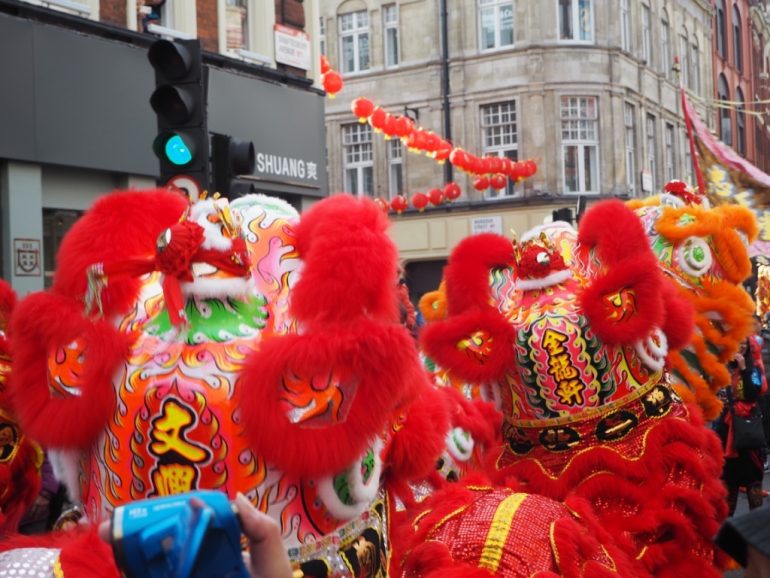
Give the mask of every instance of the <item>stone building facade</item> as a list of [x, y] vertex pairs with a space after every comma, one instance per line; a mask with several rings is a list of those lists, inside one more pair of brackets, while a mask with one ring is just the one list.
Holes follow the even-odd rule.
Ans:
[[[453, 143], [475, 153], [535, 159], [540, 167], [534, 178], [501, 191], [475, 191], [468, 175], [453, 174], [464, 193], [455, 207], [410, 211], [398, 218], [394, 233], [408, 268], [418, 270], [425, 261], [441, 261], [461, 238], [474, 231], [477, 216], [496, 216], [506, 234], [510, 225], [536, 224], [558, 206], [573, 206], [578, 196], [591, 199], [614, 195], [633, 196], [659, 191], [669, 178], [691, 179], [690, 160], [678, 91], [680, 79], [704, 119], [711, 116], [712, 85], [711, 50], [712, 8], [708, 0], [397, 0], [392, 3], [369, 0], [320, 0], [322, 45], [333, 67], [341, 71], [347, 86], [326, 108], [329, 189], [389, 198], [401, 189], [406, 195], [444, 185], [444, 170], [427, 157], [412, 154], [357, 124], [348, 107], [355, 97], [366, 96], [392, 113], [411, 113], [424, 128], [451, 135]], [[448, 94], [442, 94], [442, 15], [446, 3]], [[448, 100], [449, 115], [443, 114]]]

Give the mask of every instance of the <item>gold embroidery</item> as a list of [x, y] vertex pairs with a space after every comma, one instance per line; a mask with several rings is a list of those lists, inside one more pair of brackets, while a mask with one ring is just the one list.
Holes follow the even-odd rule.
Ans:
[[528, 494], [519, 493], [515, 493], [504, 499], [497, 508], [488, 532], [479, 562], [479, 567], [487, 569], [492, 572], [496, 572], [499, 565], [506, 542], [511, 529], [513, 519], [519, 507], [528, 496]]

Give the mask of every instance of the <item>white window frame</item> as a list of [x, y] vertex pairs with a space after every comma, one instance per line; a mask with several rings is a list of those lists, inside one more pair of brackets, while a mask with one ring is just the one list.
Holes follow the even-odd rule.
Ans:
[[652, 11], [649, 5], [645, 4], [641, 4], [642, 20], [643, 53], [643, 57], [648, 67], [653, 68], [654, 64], [654, 60], [652, 30]]
[[684, 163], [685, 163], [684, 170], [688, 183], [692, 185], [695, 178], [691, 152], [689, 137], [685, 128], [683, 126], [681, 133], [683, 137]]
[[[383, 4], [382, 9], [383, 37], [383, 47], [384, 51], [383, 58], [385, 68], [397, 68], [401, 62], [400, 53], [399, 24], [399, 13], [398, 4], [393, 3], [389, 4]], [[395, 43], [395, 63], [389, 63], [388, 60], [391, 53], [390, 48], [390, 31], [394, 31]], [[392, 9], [395, 17], [388, 19], [388, 12]]]
[[[479, 35], [479, 48], [481, 52], [489, 52], [511, 48], [515, 43], [515, 11], [514, 0], [477, 0], [478, 33]], [[493, 20], [495, 24], [494, 33], [494, 44], [490, 47], [483, 47], [483, 41], [484, 37], [483, 30], [483, 18], [482, 13], [489, 10], [493, 10]], [[510, 44], [502, 44], [501, 37], [501, 25], [502, 19], [501, 14], [501, 10], [507, 7], [511, 9], [511, 40]]]
[[[480, 117], [480, 129], [482, 148], [482, 156], [496, 156], [513, 160], [518, 160], [518, 102], [514, 99], [510, 100], [488, 103], [481, 105], [479, 111]], [[513, 181], [508, 179], [505, 189], [499, 191], [490, 187], [484, 193], [484, 199], [509, 198], [520, 196]], [[500, 122], [491, 122], [495, 116]], [[490, 142], [490, 138], [494, 141], [499, 142]]]
[[[599, 101], [598, 95], [560, 95], [560, 118], [562, 169], [562, 187], [565, 195], [582, 194], [598, 194], [600, 190], [599, 127], [599, 115], [598, 111]], [[577, 191], [567, 191], [566, 166], [566, 151], [567, 147], [576, 147], [577, 153]], [[586, 190], [585, 156], [587, 150], [593, 150], [592, 180], [596, 189]], [[573, 116], [569, 115], [565, 116], [565, 99], [568, 104], [568, 111], [575, 110], [573, 104], [577, 104], [577, 111], [583, 110], [583, 104], [593, 101], [593, 115], [589, 114]], [[589, 126], [593, 127], [593, 138], [572, 138], [570, 133], [587, 130]], [[568, 130], [569, 136], [565, 139], [565, 123], [571, 123]]]
[[404, 153], [403, 155], [404, 146], [401, 140], [396, 137], [387, 142], [388, 174], [388, 181], [389, 199], [393, 199], [397, 194], [404, 194], [405, 177], [404, 172]]
[[[343, 179], [345, 191], [356, 196], [374, 196], [374, 173], [372, 129], [370, 125], [355, 122], [341, 125], [342, 141]], [[371, 191], [364, 190], [365, 179], [364, 175], [368, 168], [371, 172]], [[348, 171], [356, 171], [356, 187], [352, 187], [348, 178]], [[351, 159], [351, 155], [355, 157]]]
[[664, 8], [661, 18], [661, 71], [666, 79], [671, 79], [672, 67], [671, 30], [670, 22], [667, 11]]
[[664, 170], [665, 181], [669, 182], [676, 177], [676, 171], [675, 167], [676, 163], [675, 136], [675, 129], [674, 124], [665, 121], [664, 128], [665, 163]]
[[[571, 18], [570, 27], [572, 38], [562, 38], [562, 25], [560, 5], [563, 0], [556, 0], [557, 24], [558, 25], [557, 36], [559, 42], [566, 43], [572, 43], [591, 44], [595, 43], [595, 29], [594, 0], [566, 0], [571, 5]], [[583, 2], [588, 5], [588, 15], [589, 21], [588, 32], [589, 39], [579, 39], [580, 29], [580, 6]]]
[[[337, 20], [338, 26], [340, 58], [340, 71], [344, 74], [355, 74], [370, 71], [372, 64], [371, 35], [369, 14], [367, 10], [360, 10], [339, 15]], [[347, 63], [345, 58], [344, 43], [346, 38], [352, 38], [353, 44], [353, 69], [349, 71], [346, 67]], [[367, 41], [368, 52], [367, 56], [368, 60], [366, 67], [362, 67], [361, 62], [360, 44], [363, 37], [366, 37]], [[343, 31], [343, 21], [348, 17], [352, 18], [352, 27]], [[365, 20], [365, 25], [361, 22]]]
[[646, 153], [647, 159], [647, 167], [651, 176], [651, 192], [657, 193], [657, 119], [652, 113], [647, 113], [645, 120]]
[[636, 193], [636, 108], [633, 104], [626, 102], [624, 106], [624, 132], [625, 152], [626, 182], [629, 192]]
[[620, 11], [621, 33], [621, 48], [630, 53], [632, 46], [632, 41], [631, 43], [632, 36], [631, 19], [630, 0], [621, 0]]
[[252, 51], [253, 48], [251, 40], [252, 22], [253, 11], [251, 8], [249, 0], [242, 0], [246, 10], [246, 32], [243, 38], [243, 46], [237, 47], [228, 47], [227, 32], [227, 15], [228, 11], [231, 7], [229, 5], [229, 0], [224, 0], [225, 18], [224, 32], [225, 34], [225, 49], [227, 53], [237, 54], [241, 50]]

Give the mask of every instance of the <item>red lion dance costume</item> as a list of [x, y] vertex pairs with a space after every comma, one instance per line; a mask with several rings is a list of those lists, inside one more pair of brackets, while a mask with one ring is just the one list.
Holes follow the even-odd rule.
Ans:
[[[488, 475], [504, 486], [566, 503], [590, 528], [598, 524], [618, 549], [603, 561], [593, 557], [603, 570], [588, 571], [581, 563], [562, 573], [566, 576], [720, 576], [711, 540], [727, 511], [720, 479], [722, 459], [718, 438], [705, 427], [698, 409], [683, 402], [670, 386], [665, 364], [668, 352], [686, 346], [692, 337], [693, 309], [662, 271], [638, 216], [620, 202], [608, 201], [591, 209], [581, 221], [578, 235], [564, 222], [541, 227], [515, 243], [490, 233], [467, 238], [454, 251], [445, 270], [446, 319], [429, 324], [421, 337], [426, 353], [457, 380], [490, 388], [502, 407], [504, 446], [492, 457]], [[440, 495], [426, 503], [426, 513], [414, 519], [415, 539], [401, 563], [409, 576], [443, 576], [442, 571], [472, 567], [482, 576], [531, 576], [527, 565], [490, 566], [483, 554], [492, 530], [471, 536], [467, 529], [479, 495], [469, 487], [465, 496], [454, 496], [452, 521], [462, 529], [453, 531], [431, 514], [449, 500]], [[573, 553], [590, 553], [589, 536], [561, 531], [556, 522], [549, 527], [554, 558], [558, 560], [558, 535], [568, 542]], [[511, 531], [523, 542], [542, 543], [542, 526], [513, 518]], [[438, 537], [430, 549], [418, 545], [427, 533]], [[483, 497], [498, 508], [505, 497], [494, 497], [491, 489]]]
[[[233, 497], [239, 491], [280, 523], [285, 545], [296, 568], [308, 576], [386, 576], [389, 557], [389, 514], [384, 487], [388, 479], [405, 481], [430, 475], [449, 429], [450, 405], [434, 395], [411, 336], [399, 322], [397, 291], [397, 252], [386, 233], [388, 219], [372, 202], [343, 195], [321, 201], [301, 217], [285, 202], [261, 196], [245, 196], [228, 204], [224, 199], [203, 199], [192, 203], [178, 194], [157, 190], [145, 192], [117, 192], [104, 197], [71, 229], [61, 248], [52, 290], [27, 297], [18, 306], [10, 326], [15, 339], [11, 392], [24, 432], [51, 449], [72, 498], [82, 503], [88, 521], [99, 522], [116, 506], [137, 499], [199, 489], [218, 489]], [[91, 561], [100, 568], [85, 570], [75, 557], [99, 558], [104, 552], [90, 534], [76, 544], [58, 542], [36, 569], [80, 577], [114, 575], [111, 556]], [[0, 561], [18, 561], [30, 551], [8, 551]]]

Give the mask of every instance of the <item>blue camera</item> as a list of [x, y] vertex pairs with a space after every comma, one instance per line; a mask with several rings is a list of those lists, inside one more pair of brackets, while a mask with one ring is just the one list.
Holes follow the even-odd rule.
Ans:
[[111, 531], [113, 550], [117, 564], [127, 578], [249, 578], [249, 573], [244, 566], [240, 543], [241, 531], [237, 513], [225, 494], [214, 491], [197, 491], [189, 493], [129, 503], [115, 509], [112, 516]]

